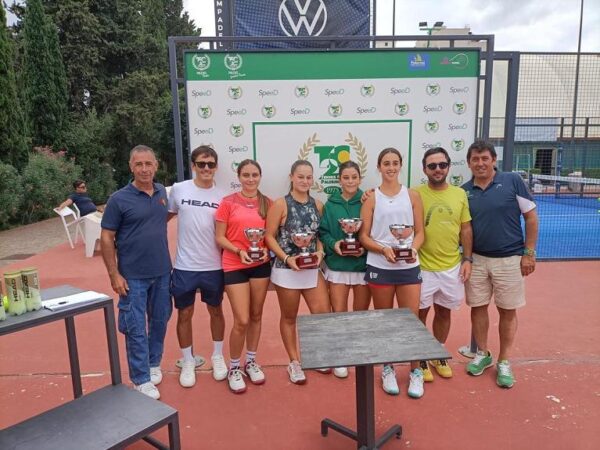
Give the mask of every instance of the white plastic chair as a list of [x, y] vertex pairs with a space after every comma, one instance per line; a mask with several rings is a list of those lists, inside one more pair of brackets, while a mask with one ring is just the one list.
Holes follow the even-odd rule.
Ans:
[[[83, 241], [84, 236], [80, 226], [81, 220], [79, 216], [79, 211], [77, 207], [73, 204], [74, 210], [67, 206], [59, 210], [58, 208], [54, 208], [55, 213], [60, 216], [62, 222], [69, 241], [70, 245], [73, 250], [74, 244], [78, 242], [78, 238], [80, 235]], [[74, 226], [75, 230], [75, 238], [74, 243], [71, 237], [71, 234], [69, 228]]]
[[93, 257], [96, 246], [101, 236], [101, 218], [97, 213], [93, 213], [87, 215], [82, 218], [84, 224], [85, 257]]

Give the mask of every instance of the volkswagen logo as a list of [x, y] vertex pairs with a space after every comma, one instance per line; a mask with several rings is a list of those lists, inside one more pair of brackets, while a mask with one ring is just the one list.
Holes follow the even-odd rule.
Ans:
[[[282, 0], [279, 9], [279, 23], [282, 30], [287, 36], [319, 36], [323, 31], [327, 22], [327, 10], [323, 0], [293, 0]], [[301, 28], [305, 28], [305, 32], [301, 33]]]

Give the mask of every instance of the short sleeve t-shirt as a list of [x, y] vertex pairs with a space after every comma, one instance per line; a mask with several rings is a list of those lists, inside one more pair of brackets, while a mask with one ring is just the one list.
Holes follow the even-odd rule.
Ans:
[[[223, 198], [223, 199], [216, 213], [216, 221], [227, 223], [226, 235], [227, 239], [235, 246], [240, 249], [247, 250], [250, 244], [244, 233], [245, 228], [265, 228], [267, 222], [259, 215], [259, 203], [258, 198], [248, 198], [244, 197], [239, 193], [235, 193]], [[264, 263], [260, 261], [253, 264], [247, 265], [241, 262], [239, 256], [232, 252], [225, 250], [223, 252], [223, 270], [227, 272], [257, 266]], [[260, 248], [265, 248], [264, 239], [259, 242]]]
[[462, 224], [471, 220], [467, 198], [464, 190], [455, 186], [449, 186], [444, 190], [435, 190], [424, 184], [415, 188], [421, 196], [424, 210], [424, 219], [425, 241], [419, 251], [420, 260], [422, 269], [434, 272], [448, 270], [460, 263], [459, 243], [460, 231]]
[[215, 186], [207, 189], [199, 187], [191, 179], [173, 185], [169, 197], [169, 212], [178, 214], [177, 245], [176, 257], [174, 267], [179, 270], [192, 271], [208, 271], [221, 269], [221, 251], [215, 240], [215, 214], [223, 197], [223, 192]]
[[131, 183], [112, 194], [107, 203], [101, 222], [101, 227], [115, 232], [115, 239], [118, 263], [118, 269], [121, 275], [127, 279], [140, 279], [155, 278], [171, 271], [171, 261], [168, 249], [167, 232], [167, 220], [168, 214], [166, 190], [161, 184], [154, 183], [154, 191], [152, 196], [138, 189]]
[[522, 214], [529, 212], [536, 207], [532, 197], [523, 180], [518, 174], [510, 172], [496, 172], [492, 182], [484, 189], [476, 186], [472, 179], [461, 187], [466, 191], [472, 218], [473, 238], [473, 252], [488, 257], [504, 257], [522, 255], [524, 248], [524, 238], [520, 220]]
[[84, 216], [88, 214], [93, 213], [97, 211], [96, 205], [93, 202], [89, 196], [83, 194], [75, 193], [71, 193], [68, 198], [76, 205], [80, 212], [81, 216]]

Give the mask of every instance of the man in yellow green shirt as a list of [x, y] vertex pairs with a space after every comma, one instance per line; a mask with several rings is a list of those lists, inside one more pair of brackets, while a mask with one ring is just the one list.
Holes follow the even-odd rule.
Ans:
[[[416, 188], [423, 201], [425, 233], [425, 242], [419, 251], [423, 282], [421, 291], [419, 317], [425, 325], [430, 306], [434, 306], [433, 334], [440, 343], [445, 343], [449, 333], [451, 321], [451, 311], [459, 308], [465, 296], [464, 283], [470, 278], [472, 258], [472, 236], [471, 219], [468, 202], [465, 191], [458, 187], [448, 184], [447, 179], [451, 161], [447, 151], [439, 146], [426, 151], [422, 160], [424, 172], [428, 179], [427, 183]], [[446, 378], [452, 377], [452, 371], [446, 360], [435, 360], [431, 362], [440, 376]], [[433, 375], [426, 361], [420, 361], [424, 374], [424, 381], [433, 381]], [[460, 249], [461, 245], [463, 250], [461, 256]]]

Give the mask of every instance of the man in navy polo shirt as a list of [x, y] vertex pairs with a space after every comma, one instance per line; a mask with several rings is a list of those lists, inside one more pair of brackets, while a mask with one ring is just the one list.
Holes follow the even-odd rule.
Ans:
[[[497, 385], [508, 389], [513, 386], [514, 378], [508, 359], [517, 331], [517, 309], [525, 305], [524, 277], [535, 271], [535, 249], [538, 232], [538, 221], [535, 203], [523, 181], [519, 175], [511, 172], [496, 172], [495, 166], [497, 157], [493, 144], [477, 140], [468, 148], [467, 163], [474, 177], [462, 186], [467, 194], [472, 219], [473, 241], [473, 260], [471, 277], [466, 284], [466, 300], [471, 309], [472, 330], [478, 349], [474, 358], [467, 366], [467, 373], [476, 376], [481, 375], [485, 369], [493, 365], [492, 355], [488, 348], [487, 338], [489, 325], [488, 308], [492, 295], [499, 314], [499, 328], [500, 346], [497, 365]], [[525, 222], [525, 239], [521, 227], [521, 214]]]
[[153, 181], [158, 165], [154, 151], [147, 146], [139, 145], [131, 149], [129, 165], [134, 181], [110, 196], [102, 220], [101, 244], [103, 259], [108, 272], [113, 290], [119, 295], [119, 307], [118, 327], [125, 337], [130, 378], [137, 390], [157, 400], [161, 395], [155, 386], [161, 382], [162, 376], [160, 367], [167, 324], [172, 312], [169, 289], [171, 265], [167, 239], [168, 203], [164, 186]]

